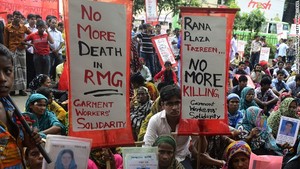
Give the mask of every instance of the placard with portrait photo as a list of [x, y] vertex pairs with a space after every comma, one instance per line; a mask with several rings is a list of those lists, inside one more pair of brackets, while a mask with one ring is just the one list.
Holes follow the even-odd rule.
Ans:
[[46, 144], [45, 149], [49, 155], [52, 161], [49, 165], [44, 159], [43, 164], [43, 169], [66, 169], [64, 168], [73, 169], [83, 169], [87, 168], [88, 160], [91, 148], [91, 144], [92, 140], [90, 139], [86, 139], [74, 137], [65, 136], [53, 135], [47, 135]]
[[281, 144], [289, 143], [290, 146], [292, 146], [295, 144], [297, 137], [299, 129], [300, 120], [298, 119], [288, 117], [284, 116], [281, 117], [281, 118], [279, 127], [276, 139], [276, 143]]

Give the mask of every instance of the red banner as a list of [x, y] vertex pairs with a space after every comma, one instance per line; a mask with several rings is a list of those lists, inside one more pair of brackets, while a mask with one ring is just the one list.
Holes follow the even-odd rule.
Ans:
[[170, 61], [172, 65], [172, 67], [176, 67], [177, 66], [177, 62], [176, 61], [173, 53], [168, 39], [168, 35], [166, 34], [162, 34], [164, 35], [159, 35], [152, 38], [151, 37], [152, 42], [157, 54], [158, 54], [160, 63], [162, 67], [163, 70], [164, 68], [164, 64], [166, 61]]
[[235, 15], [238, 9], [214, 8], [197, 8], [181, 7], [182, 23], [181, 46], [182, 65], [181, 63], [181, 76], [182, 81], [181, 85], [182, 93], [182, 99], [181, 114], [182, 118], [179, 124], [178, 134], [189, 135], [193, 134], [202, 135], [229, 134], [227, 111], [228, 70], [229, 62], [230, 40]]
[[26, 18], [28, 14], [37, 14], [41, 16], [42, 16], [43, 19], [45, 19], [47, 15], [52, 15], [57, 17], [58, 19], [59, 17], [59, 0], [0, 0], [0, 12], [6, 12], [7, 14], [11, 14], [15, 11], [17, 10], [21, 12], [25, 17]]
[[67, 49], [69, 68], [69, 90], [69, 120], [70, 124], [69, 135], [77, 137], [89, 138], [93, 139], [92, 147], [106, 147], [115, 146], [134, 145], [134, 141], [131, 128], [129, 98], [130, 78], [130, 46], [132, 10], [132, 0], [103, 0], [99, 1], [73, 0], [64, 0], [64, 11], [66, 27]]

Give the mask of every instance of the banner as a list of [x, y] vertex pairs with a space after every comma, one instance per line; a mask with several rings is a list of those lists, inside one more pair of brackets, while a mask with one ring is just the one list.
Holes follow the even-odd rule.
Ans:
[[269, 59], [270, 51], [270, 47], [261, 47], [260, 58], [259, 57], [259, 62], [263, 60], [267, 61], [268, 63]]
[[58, 19], [59, 17], [59, 0], [0, 0], [0, 11], [3, 12], [7, 12], [7, 14], [11, 14], [16, 10], [21, 12], [25, 17], [26, 18], [28, 14], [37, 14], [41, 16], [42, 16], [43, 19], [45, 19], [47, 15], [52, 15], [57, 17]]
[[254, 10], [256, 9], [260, 9], [264, 14], [267, 20], [274, 21], [282, 21], [285, 0], [237, 0], [236, 2], [239, 7], [240, 7], [241, 11], [241, 13], [246, 12], [244, 13], [249, 13]]
[[181, 68], [182, 82], [181, 86], [182, 92], [182, 107], [181, 105], [182, 119], [179, 125], [178, 134], [203, 134], [207, 135], [212, 134], [229, 134], [227, 111], [228, 69], [229, 61], [230, 40], [235, 15], [238, 9], [214, 8], [189, 8], [183, 7], [181, 8], [182, 22], [182, 35], [181, 48], [182, 64]]
[[249, 169], [281, 169], [282, 167], [283, 160], [283, 156], [279, 156], [265, 155], [257, 155], [253, 153], [252, 152], [250, 156]]
[[166, 34], [162, 34], [164, 35], [159, 35], [154, 37], [151, 39], [154, 47], [159, 57], [158, 56], [162, 68], [164, 68], [164, 64], [166, 61], [170, 61], [172, 65], [172, 67], [176, 67], [177, 66], [177, 62], [176, 61], [173, 53], [169, 42], [168, 39], [168, 35]]
[[158, 18], [157, 11], [157, 1], [155, 0], [145, 0], [146, 16], [146, 23], [157, 22]]
[[131, 6], [131, 1], [112, 1], [112, 3], [82, 0], [71, 1], [65, 0], [66, 8], [64, 9], [66, 17], [67, 39], [69, 59], [70, 94], [69, 111], [70, 118], [69, 119], [70, 124], [69, 135], [79, 137], [89, 138], [93, 139], [93, 147], [99, 146], [103, 147], [105, 146], [130, 145], [134, 143], [131, 128], [129, 102], [129, 90], [130, 84], [129, 80], [130, 72], [129, 66], [130, 46]]

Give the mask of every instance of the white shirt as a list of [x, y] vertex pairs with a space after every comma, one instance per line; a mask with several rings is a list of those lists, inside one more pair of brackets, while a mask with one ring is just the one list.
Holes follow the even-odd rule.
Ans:
[[[39, 30], [35, 27], [37, 26], [35, 24], [33, 28], [31, 27], [30, 26], [28, 22], [27, 24], [23, 25], [25, 26], [33, 33], [37, 32]], [[34, 49], [32, 46], [28, 48], [27, 51], [32, 54], [34, 54]], [[29, 35], [25, 34], [25, 38]], [[31, 43], [31, 41], [27, 41], [30, 43]]]
[[148, 67], [144, 65], [143, 65], [141, 70], [140, 71], [141, 74], [147, 82], [152, 80], [152, 76], [150, 71]]
[[238, 51], [238, 47], [237, 40], [234, 38], [232, 38], [231, 41], [231, 47], [230, 56], [230, 60], [232, 60], [235, 56], [235, 55]]
[[[48, 31], [52, 38], [54, 42], [55, 43], [51, 44], [49, 43], [51, 49], [54, 50], [58, 48], [61, 42], [62, 43], [64, 42], [64, 40], [60, 31], [56, 30], [58, 29], [53, 30], [50, 28], [48, 28]], [[62, 49], [61, 50], [60, 48], [59, 53], [62, 54]]]
[[289, 48], [287, 44], [283, 43], [281, 43], [277, 49], [278, 49], [278, 56], [282, 56], [282, 57], [286, 56], [287, 49]]
[[[171, 135], [171, 128], [168, 123], [166, 117], [166, 113], [164, 109], [163, 111], [159, 112], [150, 118], [147, 129], [144, 138], [145, 145], [143, 146], [152, 146], [155, 141], [159, 136], [164, 135]], [[190, 156], [189, 145], [191, 138], [190, 136], [181, 136], [173, 135], [174, 139], [176, 140], [177, 146], [175, 157], [180, 162], [184, 160], [187, 156]], [[176, 128], [178, 129], [178, 125], [177, 124]]]

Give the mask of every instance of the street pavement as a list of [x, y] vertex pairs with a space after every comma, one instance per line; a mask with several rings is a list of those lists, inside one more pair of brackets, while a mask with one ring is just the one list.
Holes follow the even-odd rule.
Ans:
[[27, 99], [29, 95], [29, 94], [28, 92], [28, 96], [21, 96], [15, 95], [17, 96], [12, 96], [12, 99], [14, 102], [18, 107], [20, 111], [24, 111], [25, 109], [25, 104]]

